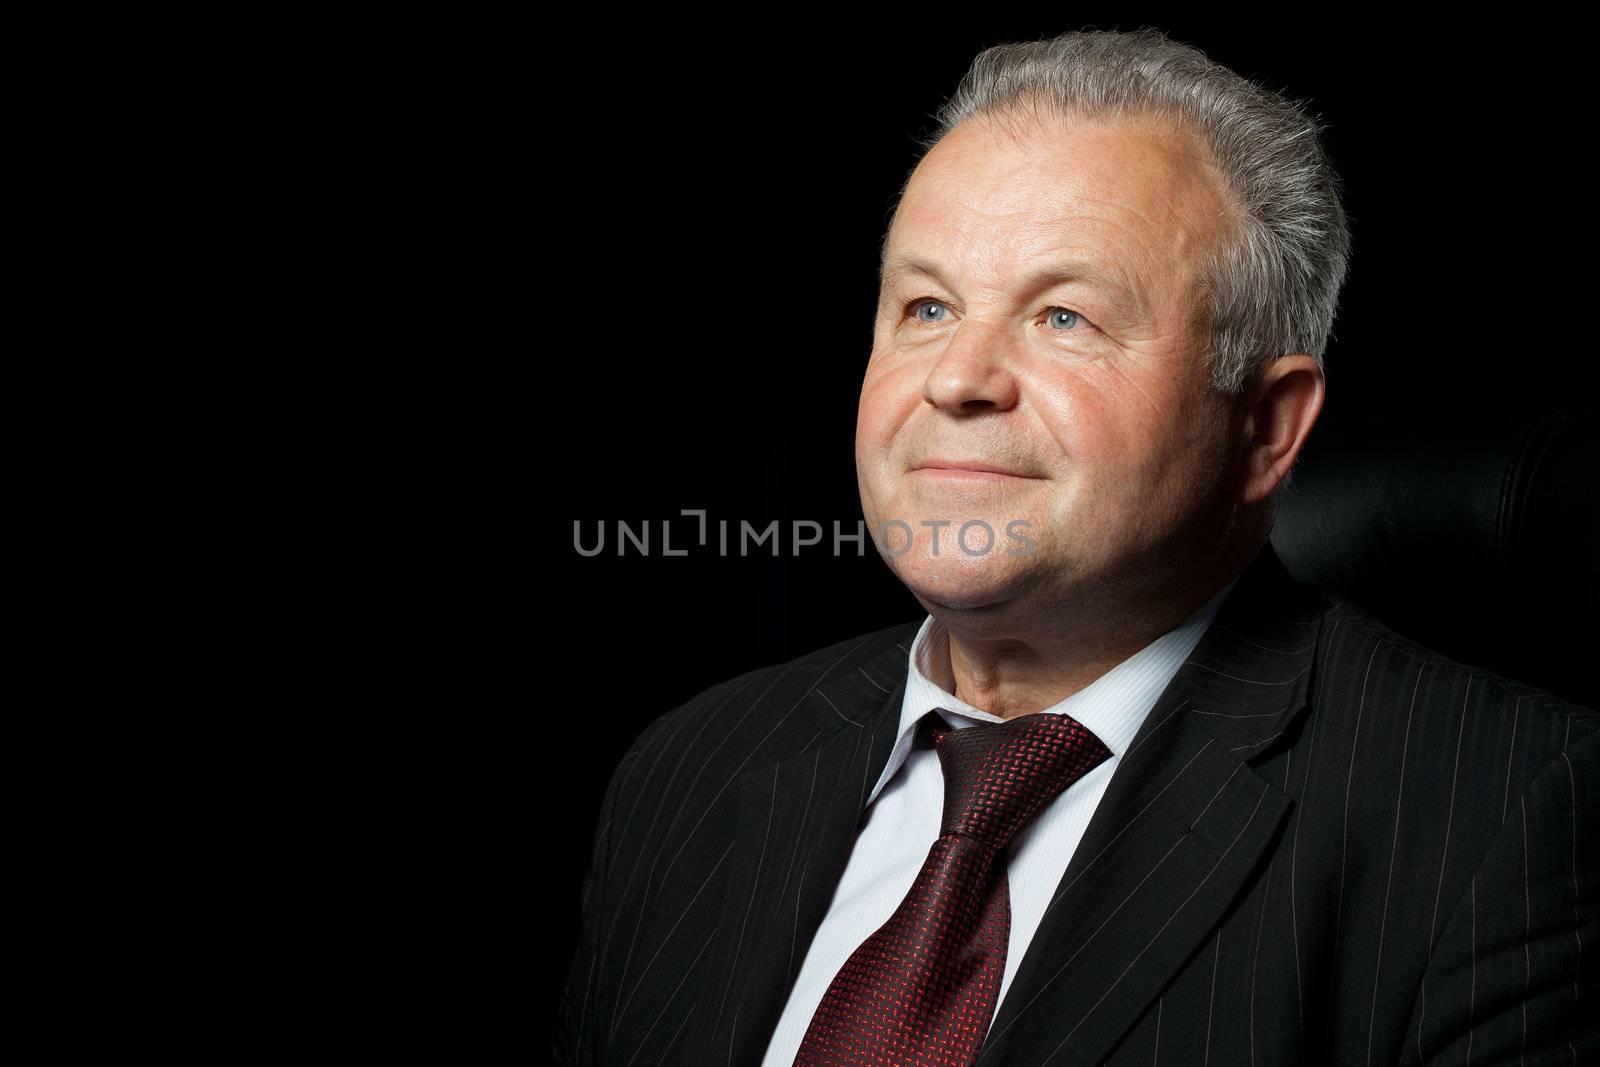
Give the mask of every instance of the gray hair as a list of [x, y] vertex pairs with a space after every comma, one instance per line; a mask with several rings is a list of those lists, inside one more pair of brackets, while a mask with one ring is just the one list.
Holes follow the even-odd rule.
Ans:
[[924, 154], [961, 123], [980, 114], [997, 120], [1044, 105], [1057, 113], [1095, 117], [1152, 114], [1176, 121], [1196, 137], [1222, 176], [1237, 208], [1236, 224], [1202, 270], [1211, 386], [1222, 394], [1237, 395], [1248, 378], [1282, 354], [1306, 353], [1322, 367], [1351, 246], [1337, 175], [1320, 140], [1321, 125], [1294, 102], [1209, 59], [1200, 50], [1147, 27], [1133, 32], [1085, 30], [1034, 42], [996, 45], [978, 54], [951, 99], [935, 115], [937, 132], [922, 144]]

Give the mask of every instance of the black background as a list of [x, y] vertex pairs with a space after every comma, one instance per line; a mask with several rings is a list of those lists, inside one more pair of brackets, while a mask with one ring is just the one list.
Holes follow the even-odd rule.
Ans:
[[[576, 945], [579, 893], [604, 787], [617, 760], [647, 723], [719, 680], [923, 614], [874, 551], [836, 557], [824, 544], [792, 553], [789, 522], [806, 519], [854, 532], [860, 511], [852, 452], [857, 397], [870, 346], [878, 248], [892, 198], [911, 169], [934, 113], [982, 47], [1082, 28], [1156, 26], [1242, 74], [1309, 103], [1342, 179], [1355, 248], [1329, 352], [1323, 425], [1349, 419], [1413, 419], [1444, 410], [1479, 412], [1487, 424], [1523, 413], [1591, 407], [1589, 215], [1593, 176], [1580, 160], [1591, 119], [1572, 103], [1589, 60], [1577, 35], [1563, 56], [1560, 27], [1513, 23], [1404, 26], [1312, 15], [1247, 22], [1211, 13], [1171, 18], [1075, 7], [1071, 20], [952, 18], [915, 12], [870, 26], [840, 17], [773, 15], [757, 30], [632, 15], [595, 36], [550, 41], [536, 78], [534, 227], [533, 388], [527, 396], [533, 494], [543, 513], [534, 565], [532, 708], [541, 750], [559, 752], [559, 798], [567, 816], [538, 827], [555, 861], [537, 873], [553, 914], [550, 1005]], [[717, 520], [782, 523], [782, 556], [716, 554]], [[617, 556], [616, 521], [650, 525], [651, 554]], [[574, 521], [589, 544], [604, 522], [607, 551], [586, 559], [573, 548]], [[714, 541], [701, 549], [686, 508], [707, 509]], [[670, 519], [681, 558], [661, 554], [661, 521]]]

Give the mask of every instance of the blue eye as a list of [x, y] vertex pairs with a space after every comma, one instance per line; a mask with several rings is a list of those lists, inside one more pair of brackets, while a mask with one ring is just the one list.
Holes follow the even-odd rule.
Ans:
[[[907, 309], [917, 321], [926, 324], [937, 324], [943, 322], [949, 310], [939, 301], [931, 298], [920, 298], [911, 302]], [[1073, 331], [1083, 320], [1079, 313], [1063, 307], [1047, 308], [1049, 325], [1062, 332]]]

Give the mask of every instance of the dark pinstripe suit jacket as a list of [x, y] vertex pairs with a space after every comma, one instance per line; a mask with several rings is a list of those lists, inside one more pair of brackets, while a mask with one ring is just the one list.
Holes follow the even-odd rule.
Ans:
[[[1568, 1063], [1599, 1051], [1595, 976], [1600, 975], [1600, 855], [1595, 839], [1600, 763], [1600, 715], [1525, 685], [1450, 661], [1402, 638], [1347, 601], [1294, 581], [1267, 545], [1143, 723], [1088, 826], [989, 1031], [979, 1064], [1211, 1064]], [[850, 850], [867, 791], [887, 760], [899, 714], [909, 645], [920, 619], [719, 683], [651, 724], [621, 760], [607, 790], [582, 901], [581, 942], [559, 1007], [558, 1063], [758, 1065]]]

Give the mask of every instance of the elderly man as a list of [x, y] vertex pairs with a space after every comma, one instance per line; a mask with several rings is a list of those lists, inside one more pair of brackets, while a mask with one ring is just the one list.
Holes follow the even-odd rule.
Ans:
[[1290, 103], [1155, 32], [1078, 34], [984, 51], [941, 114], [941, 130], [905, 186], [886, 240], [874, 344], [860, 398], [856, 447], [861, 503], [886, 560], [928, 616], [725, 681], [650, 724], [619, 763], [607, 790], [583, 901], [581, 944], [562, 999], [557, 1059], [580, 1064], [1014, 1064], [1551, 1062], [1597, 1050], [1593, 993], [1600, 873], [1594, 841], [1600, 715], [1414, 645], [1346, 601], [1292, 580], [1268, 544], [1275, 502], [1324, 402], [1323, 357], [1350, 245], [1335, 178], [1312, 122]]

